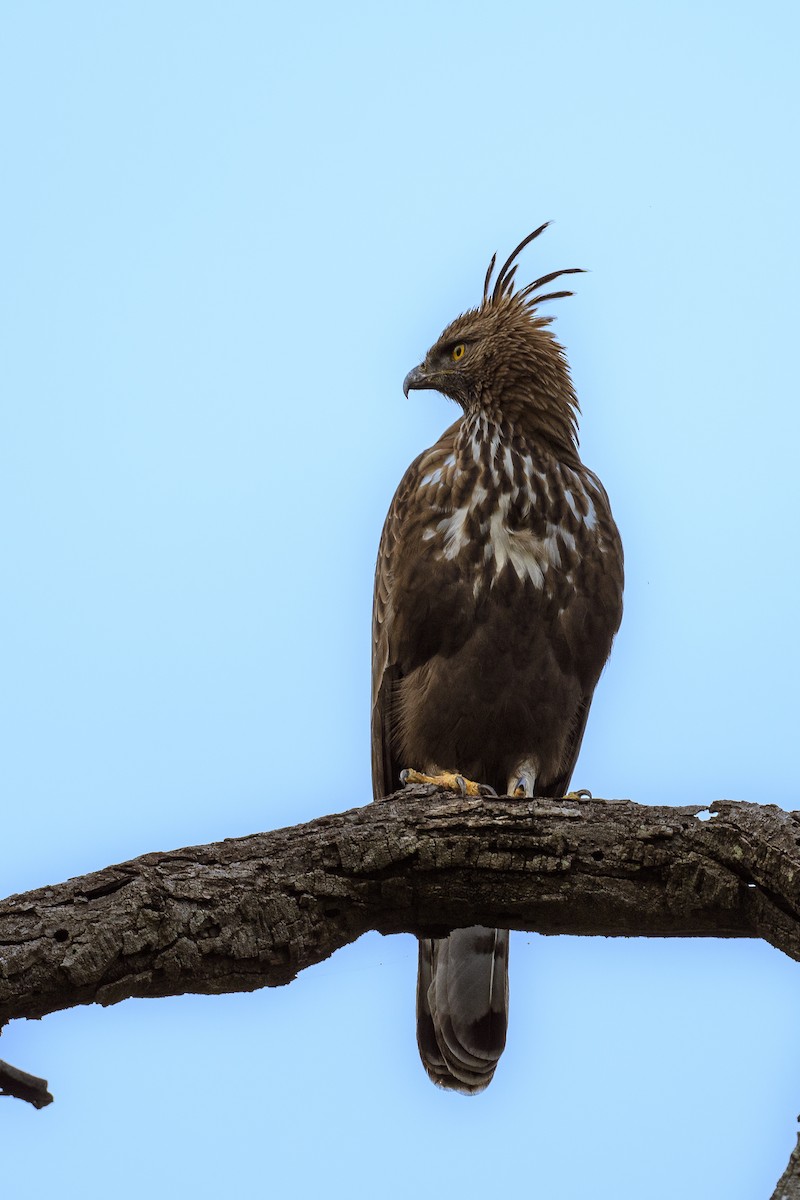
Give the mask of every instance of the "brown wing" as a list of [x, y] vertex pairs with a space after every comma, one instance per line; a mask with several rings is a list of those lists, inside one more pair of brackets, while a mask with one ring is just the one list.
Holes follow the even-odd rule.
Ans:
[[397, 761], [393, 748], [393, 732], [397, 722], [396, 704], [402, 673], [396, 659], [397, 648], [393, 640], [395, 617], [395, 561], [401, 545], [404, 527], [413, 506], [420, 478], [451, 452], [460, 420], [446, 430], [435, 445], [421, 454], [408, 468], [395, 493], [384, 524], [378, 552], [375, 577], [372, 630], [372, 706], [371, 737], [373, 794], [375, 798], [386, 796], [400, 787], [399, 773], [404, 765]]
[[537, 794], [554, 797], [563, 796], [568, 789], [581, 747], [596, 684], [607, 658], [612, 640], [621, 622], [624, 567], [623, 549], [605, 489], [593, 472], [581, 465], [581, 474], [596, 511], [597, 523], [592, 546], [579, 555], [579, 566], [573, 577], [575, 591], [563, 608], [553, 630], [553, 634], [562, 666], [579, 674], [585, 689], [573, 718], [559, 776], [537, 790]]
[[391, 631], [393, 611], [392, 590], [393, 575], [392, 562], [397, 545], [398, 525], [397, 500], [405, 482], [405, 478], [392, 503], [384, 525], [377, 558], [374, 594], [372, 632], [372, 714], [371, 733], [373, 794], [375, 798], [383, 797], [399, 787], [398, 768], [393, 757], [391, 736], [393, 699], [400, 676], [399, 668], [392, 661]]

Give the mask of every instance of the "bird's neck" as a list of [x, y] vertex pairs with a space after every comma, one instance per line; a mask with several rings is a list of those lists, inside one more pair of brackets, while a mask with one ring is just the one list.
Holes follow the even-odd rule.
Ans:
[[505, 394], [501, 401], [495, 401], [491, 395], [484, 392], [478, 404], [467, 409], [462, 424], [463, 443], [508, 445], [519, 439], [568, 464], [579, 463], [575, 414], [577, 409], [577, 402], [570, 386], [568, 397], [531, 396], [519, 397]]

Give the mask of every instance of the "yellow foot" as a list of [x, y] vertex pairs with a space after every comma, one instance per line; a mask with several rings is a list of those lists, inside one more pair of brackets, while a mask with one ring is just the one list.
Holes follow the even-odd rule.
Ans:
[[592, 792], [588, 789], [578, 789], [578, 790], [567, 793], [564, 799], [593, 799]]
[[405, 786], [413, 784], [425, 784], [459, 792], [464, 796], [496, 796], [496, 792], [490, 786], [466, 779], [460, 774], [448, 772], [442, 772], [436, 775], [428, 775], [412, 769], [405, 769], [400, 774], [401, 783]]

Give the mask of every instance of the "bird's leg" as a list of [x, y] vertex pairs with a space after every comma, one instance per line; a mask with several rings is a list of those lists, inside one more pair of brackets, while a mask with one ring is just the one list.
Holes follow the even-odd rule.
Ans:
[[468, 779], [456, 772], [441, 771], [436, 767], [432, 767], [429, 774], [423, 773], [413, 769], [406, 769], [400, 772], [400, 781], [405, 786], [416, 784], [424, 784], [431, 785], [448, 790], [460, 792], [461, 796], [497, 796], [495, 790], [488, 785], [479, 783]]
[[[517, 798], [533, 798], [537, 774], [537, 766], [535, 762], [529, 759], [520, 763], [510, 775], [508, 786], [508, 795]], [[575, 800], [580, 799], [592, 799], [592, 793], [587, 789], [579, 789], [566, 794], [563, 798]]]
[[508, 788], [508, 795], [517, 798], [530, 798], [534, 797], [534, 792], [538, 769], [537, 764], [529, 759], [518, 764], [509, 777]]

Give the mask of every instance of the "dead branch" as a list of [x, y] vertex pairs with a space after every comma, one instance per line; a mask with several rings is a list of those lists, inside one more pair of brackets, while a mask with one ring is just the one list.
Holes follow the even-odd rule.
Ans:
[[0, 1023], [89, 1003], [112, 1004], [128, 997], [229, 992], [283, 984], [367, 931], [430, 933], [479, 922], [548, 934], [759, 937], [800, 960], [800, 815], [769, 806], [720, 801], [707, 810], [696, 807], [645, 807], [628, 801], [465, 799], [416, 787], [383, 802], [278, 831], [142, 857], [0, 903]]
[[52, 1103], [53, 1098], [47, 1089], [47, 1081], [22, 1071], [1, 1060], [0, 1061], [0, 1095], [9, 1096], [25, 1100], [32, 1104], [35, 1108], [40, 1109]]
[[[409, 788], [385, 801], [273, 832], [165, 853], [155, 853], [0, 902], [0, 1026], [17, 1017], [35, 1018], [79, 1004], [112, 1004], [126, 998], [238, 991], [281, 985], [366, 932], [436, 934], [476, 922], [555, 935], [760, 937], [800, 961], [800, 815], [775, 807], [720, 800], [710, 806], [648, 807], [631, 802], [572, 798], [558, 800], [468, 799], [427, 788]], [[0, 1095], [14, 1095], [42, 1107], [51, 1101], [46, 1082], [0, 1062]], [[797, 1150], [772, 1198], [799, 1195]]]
[[770, 1200], [800, 1200], [800, 1134], [785, 1171], [778, 1182]]

